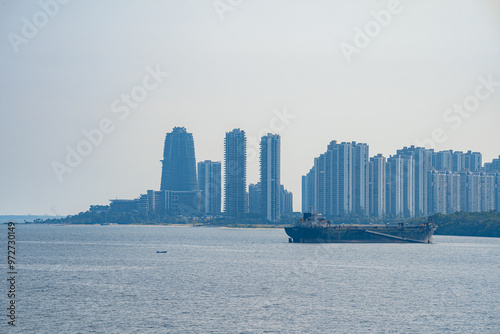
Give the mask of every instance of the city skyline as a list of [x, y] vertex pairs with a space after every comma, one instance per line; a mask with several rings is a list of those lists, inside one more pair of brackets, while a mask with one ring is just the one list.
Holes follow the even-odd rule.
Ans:
[[369, 158], [369, 145], [364, 143], [348, 142], [338, 142], [334, 140], [329, 143], [326, 151], [314, 159], [314, 164], [308, 173], [302, 176], [302, 212], [312, 211], [323, 214], [328, 217], [358, 216], [384, 218], [414, 218], [438, 213], [449, 214], [459, 211], [472, 212], [481, 212], [500, 209], [500, 157], [483, 165], [481, 152], [444, 150], [436, 152], [432, 149], [412, 146], [403, 148], [387, 158], [380, 154]]
[[1, 132], [4, 136], [0, 144], [0, 214], [71, 214], [86, 210], [91, 203], [106, 204], [110, 198], [132, 198], [145, 189], [158, 189], [165, 133], [175, 126], [185, 126], [195, 136], [197, 161], [223, 160], [224, 133], [240, 126], [248, 136], [247, 183], [257, 183], [259, 179], [259, 139], [267, 133], [280, 134], [282, 167], [281, 182], [294, 193], [294, 210], [300, 209], [301, 178], [311, 167], [312, 162], [332, 139], [370, 143], [371, 156], [380, 153], [387, 157], [401, 147], [413, 145], [441, 150], [482, 151], [484, 161], [491, 161], [500, 152], [500, 62], [500, 21], [498, 17], [500, 3], [491, 0], [442, 2], [404, 1], [387, 16], [389, 2], [368, 0], [264, 2], [232, 2], [231, 9], [221, 13], [210, 2], [202, 3], [195, 1], [167, 2], [152, 0], [146, 3], [112, 0], [104, 2], [55, 1], [60, 5], [46, 6], [47, 1], [20, 2], [10, 1], [0, 4], [0, 50], [3, 64], [0, 79]]
[[[351, 189], [351, 194], [338, 204], [336, 211], [323, 210], [328, 215], [340, 216], [352, 214], [363, 214], [364, 207], [368, 207], [368, 215], [383, 218], [386, 212], [391, 216], [414, 217], [423, 215], [422, 212], [434, 213], [439, 212], [454, 213], [447, 208], [453, 207], [453, 203], [441, 203], [437, 191], [448, 191], [447, 198], [453, 191], [442, 187], [438, 190], [433, 188], [436, 206], [428, 210], [427, 187], [427, 176], [422, 176], [424, 164], [432, 164], [432, 177], [440, 184], [450, 179], [450, 175], [446, 176], [447, 172], [464, 170], [481, 171], [489, 165], [494, 170], [500, 171], [500, 156], [484, 163], [481, 152], [445, 150], [436, 152], [432, 149], [412, 146], [405, 146], [387, 157], [381, 154], [370, 156], [368, 144], [353, 142], [339, 142], [333, 139], [327, 146], [327, 152], [341, 148], [341, 152], [353, 169], [345, 175], [346, 181], [339, 189]], [[184, 200], [184, 205], [188, 207], [187, 213], [198, 212], [213, 215], [225, 213], [225, 200], [222, 201], [222, 188], [226, 189], [226, 182], [221, 179], [221, 171], [224, 167], [227, 176], [226, 162], [223, 167], [220, 161], [205, 160], [196, 162], [194, 136], [183, 126], [175, 126], [165, 135], [163, 155], [160, 191], [150, 190], [132, 200], [111, 199], [106, 203], [90, 203], [89, 206], [115, 203], [115, 208], [123, 206], [122, 212], [130, 212], [130, 205], [135, 206], [142, 201], [158, 202], [168, 200], [162, 192], [166, 190], [175, 195], [177, 191], [191, 193]], [[269, 133], [261, 137], [260, 146], [260, 179], [256, 184], [248, 183], [241, 203], [242, 213], [252, 212], [250, 201], [252, 186], [262, 192], [262, 173], [268, 169], [262, 167], [262, 153], [269, 157], [278, 153], [278, 161], [281, 143], [279, 135]], [[239, 128], [226, 132], [225, 146], [229, 144], [233, 151], [229, 162], [237, 158], [238, 162], [233, 161], [238, 167], [229, 170], [244, 172], [238, 176], [246, 180], [247, 141], [245, 131]], [[314, 210], [323, 211], [314, 204], [314, 200], [301, 198], [310, 190], [304, 190], [314, 179], [313, 167], [309, 172], [301, 176], [300, 205], [288, 204], [297, 211], [308, 212], [312, 206]], [[382, 190], [372, 189], [371, 184], [376, 181], [372, 176], [376, 159], [382, 172], [384, 181], [377, 180], [383, 184], [391, 173], [390, 169], [395, 168], [401, 185], [394, 189], [383, 186]], [[276, 222], [279, 215], [283, 214], [283, 201], [275, 193], [273, 204], [279, 213], [269, 214], [264, 200], [259, 193], [257, 208], [253, 213], [259, 213], [265, 220]], [[456, 195], [454, 199], [455, 206], [475, 210], [481, 211], [481, 204], [475, 201], [474, 196], [479, 196], [479, 189], [466, 198], [473, 204], [464, 204], [465, 200]], [[210, 189], [208, 197], [202, 191], [199, 204], [193, 204], [193, 195], [206, 187]], [[293, 195], [278, 181], [279, 194], [289, 194], [288, 201]], [[322, 154], [314, 159], [314, 163], [326, 163]], [[201, 179], [200, 170], [212, 179]], [[268, 152], [267, 145], [274, 145], [274, 153]], [[373, 197], [376, 194], [386, 198], [380, 201]], [[174, 186], [167, 186], [167, 178], [174, 182]], [[340, 156], [330, 158], [340, 164]], [[346, 145], [350, 145], [350, 152], [346, 153]], [[455, 183], [465, 182], [456, 178]], [[373, 212], [373, 205], [378, 206], [377, 210]], [[194, 179], [194, 183], [182, 181]], [[500, 200], [493, 195], [495, 203]], [[419, 186], [419, 177], [424, 184]], [[493, 180], [488, 181], [494, 184], [498, 181]], [[280, 174], [279, 161], [277, 173]], [[226, 153], [223, 161], [229, 157]], [[218, 182], [218, 188], [212, 184]], [[353, 192], [356, 186], [357, 195]], [[359, 177], [354, 177], [356, 171]], [[409, 178], [409, 172], [414, 174]], [[411, 186], [405, 185], [411, 181]], [[192, 210], [198, 205], [199, 209]], [[185, 151], [179, 150], [181, 146]], [[495, 210], [497, 204], [493, 204]]]
[[[399, 149], [387, 158], [380, 154], [370, 157], [368, 143], [340, 142], [333, 140], [327, 146], [327, 151], [314, 159], [314, 164], [308, 173], [301, 178], [302, 184], [301, 212], [320, 212], [328, 217], [359, 216], [386, 218], [412, 218], [438, 213], [450, 214], [459, 211], [476, 212], [500, 209], [500, 157], [483, 165], [481, 152], [444, 150], [436, 152], [432, 149], [412, 146]], [[185, 169], [175, 176], [175, 185], [188, 183], [193, 173], [197, 184], [196, 188], [150, 190], [134, 199], [112, 199], [109, 209], [114, 212], [144, 212], [165, 213], [185, 216], [202, 214], [213, 217], [223, 214], [227, 217], [232, 218], [257, 217], [270, 222], [279, 222], [281, 215], [293, 212], [293, 194], [280, 183], [281, 168], [280, 163], [281, 140], [279, 135], [269, 133], [260, 138], [260, 178], [258, 183], [246, 185], [246, 166], [247, 144], [245, 131], [239, 128], [226, 132], [224, 167], [224, 213], [220, 210], [222, 193], [221, 162], [208, 160], [197, 162], [198, 169], [190, 160], [195, 160], [193, 135], [183, 127], [175, 127], [166, 135], [162, 177], [163, 181], [167, 173], [177, 170], [170, 167], [185, 165]], [[180, 160], [164, 163], [174, 155]], [[106, 210], [104, 206], [94, 205], [94, 210]]]

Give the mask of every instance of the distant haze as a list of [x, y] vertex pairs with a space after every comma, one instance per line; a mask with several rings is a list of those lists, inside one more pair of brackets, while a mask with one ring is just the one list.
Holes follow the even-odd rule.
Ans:
[[[276, 1], [183, 0], [179, 1], [70, 1], [65, 4], [47, 0], [42, 7], [38, 1], [1, 1], [0, 6], [0, 186], [0, 214], [74, 214], [88, 209], [90, 204], [108, 204], [110, 198], [133, 198], [149, 189], [159, 190], [165, 134], [176, 126], [185, 127], [194, 137], [196, 160], [223, 161], [225, 132], [240, 127], [248, 136], [248, 183], [258, 182], [258, 137], [270, 131], [281, 135], [281, 180], [285, 187], [294, 193], [294, 211], [300, 211], [301, 175], [306, 173], [331, 140], [364, 142], [370, 144], [370, 157], [379, 153], [389, 156], [401, 147], [422, 143], [440, 150], [482, 151], [484, 163], [500, 156], [500, 2], [491, 0], [403, 1], [302, 0]], [[453, 106], [466, 103], [469, 110]]]

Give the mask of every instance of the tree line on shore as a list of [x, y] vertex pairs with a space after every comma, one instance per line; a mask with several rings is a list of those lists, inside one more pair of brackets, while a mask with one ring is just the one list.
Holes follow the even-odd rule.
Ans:
[[[284, 216], [279, 224], [271, 224], [262, 220], [256, 214], [237, 220], [224, 218], [204, 217], [191, 218], [182, 216], [173, 216], [162, 214], [94, 212], [87, 211], [75, 215], [67, 216], [63, 218], [41, 219], [35, 219], [32, 223], [59, 224], [129, 224], [152, 225], [179, 224], [191, 224], [207, 226], [224, 226], [245, 227], [289, 225], [300, 215], [298, 213]], [[434, 234], [439, 235], [474, 236], [485, 237], [500, 237], [500, 212], [495, 211], [487, 212], [457, 212], [449, 215], [439, 214], [431, 215], [430, 219], [439, 227]], [[429, 217], [422, 217], [410, 219], [394, 218], [386, 219], [357, 216], [353, 216], [329, 218], [332, 224], [379, 224], [403, 222], [410, 225], [421, 224], [427, 221]]]

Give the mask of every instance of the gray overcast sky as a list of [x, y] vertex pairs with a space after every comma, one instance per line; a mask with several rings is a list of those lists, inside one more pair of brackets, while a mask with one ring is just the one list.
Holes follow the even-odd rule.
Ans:
[[[66, 4], [46, 6], [47, 16], [38, 1], [0, 1], [0, 186], [0, 214], [74, 214], [88, 209], [90, 204], [108, 204], [110, 198], [133, 198], [149, 189], [159, 189], [164, 137], [175, 126], [185, 126], [194, 136], [197, 160], [223, 160], [223, 141], [225, 132], [237, 127], [244, 129], [252, 139], [272, 127], [282, 136], [282, 183], [294, 193], [294, 210], [300, 210], [300, 177], [312, 167], [314, 157], [324, 152], [330, 140], [366, 142], [370, 145], [370, 155], [393, 155], [398, 148], [423, 142], [437, 132], [435, 149], [473, 150], [482, 152], [485, 163], [500, 155], [500, 85], [485, 87], [480, 78], [500, 82], [500, 2], [492, 0], [415, 1], [403, 0], [395, 8], [389, 1], [317, 0], [272, 0], [72, 1]], [[108, 130], [87, 155], [59, 180], [53, 169], [54, 161], [66, 166], [67, 148], [85, 150], [83, 130], [95, 130], [104, 119], [110, 120], [103, 128]], [[248, 183], [258, 181], [257, 147], [249, 142]], [[357, 28], [370, 29], [369, 44], [356, 43]], [[122, 95], [133, 93], [139, 102], [133, 109], [120, 100]], [[348, 62], [341, 49], [342, 42], [358, 48]], [[470, 104], [471, 112], [446, 111], [465, 101]], [[169, 73], [168, 78], [158, 77], [158, 83], [147, 75], [156, 70]], [[276, 114], [285, 112], [294, 117], [276, 121]], [[372, 11], [391, 15], [379, 15], [384, 24], [376, 23]], [[480, 100], [475, 97], [477, 86], [479, 90]], [[213, 5], [219, 3], [219, 14]]]

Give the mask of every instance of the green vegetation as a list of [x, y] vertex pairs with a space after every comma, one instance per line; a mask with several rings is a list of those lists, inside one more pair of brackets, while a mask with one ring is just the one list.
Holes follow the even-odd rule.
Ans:
[[148, 225], [171, 224], [189, 224], [194, 223], [185, 217], [172, 217], [167, 215], [132, 213], [122, 213], [100, 212], [84, 211], [86, 212], [81, 212], [76, 215], [72, 215], [59, 219], [49, 219], [45, 220], [39, 219], [35, 219], [32, 223], [61, 224], [83, 224], [87, 225], [98, 224], [133, 224]]
[[35, 219], [32, 223], [57, 224], [78, 224], [83, 225], [106, 224], [117, 224], [124, 225], [128, 224], [143, 225], [158, 225], [181, 224], [187, 224], [199, 226], [218, 226], [238, 228], [243, 227], [265, 228], [280, 227], [291, 224], [299, 215], [295, 214], [284, 215], [282, 221], [278, 224], [272, 224], [262, 220], [258, 215], [252, 214], [248, 214], [239, 219], [213, 218], [195, 217], [173, 216], [162, 214], [126, 213], [114, 213], [106, 211], [87, 211], [72, 215], [61, 218], [43, 219]]
[[439, 226], [435, 233], [437, 235], [475, 236], [482, 237], [500, 237], [500, 212], [496, 211], [490, 211], [488, 212], [478, 212], [474, 213], [464, 212], [458, 212], [448, 215], [436, 214], [432, 216], [434, 223]]
[[[483, 237], [500, 237], [500, 212], [496, 211], [491, 211], [487, 212], [458, 212], [449, 215], [437, 214], [430, 216], [432, 220], [438, 227], [435, 233], [437, 235], [476, 236]], [[380, 219], [372, 217], [353, 216], [355, 215], [341, 218], [337, 217], [328, 219], [333, 223], [338, 224], [342, 223], [349, 224], [385, 224], [383, 223], [395, 224], [401, 222], [411, 225], [418, 225], [427, 221], [428, 217], [421, 217], [412, 219], [392, 218], [388, 218]]]

